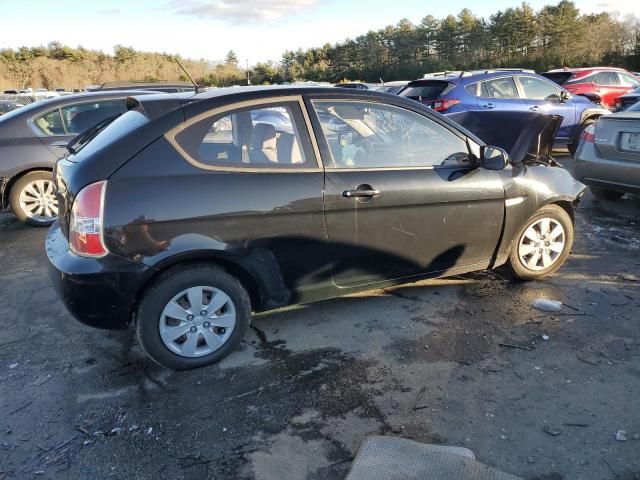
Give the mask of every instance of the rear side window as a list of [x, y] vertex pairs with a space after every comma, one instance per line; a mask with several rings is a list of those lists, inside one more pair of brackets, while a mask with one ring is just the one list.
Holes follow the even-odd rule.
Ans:
[[175, 143], [189, 158], [202, 166], [218, 166], [296, 169], [317, 167], [311, 149], [310, 143], [298, 102], [281, 103], [233, 110], [198, 121], [175, 135]]
[[480, 84], [481, 83], [477, 82], [466, 86], [465, 89], [467, 92], [475, 96], [479, 96], [481, 95], [480, 88]]
[[595, 75], [593, 80], [596, 85], [603, 86], [608, 86], [619, 85], [619, 80], [617, 74], [614, 72], [600, 72]]
[[483, 82], [482, 87], [482, 97], [509, 99], [519, 97], [513, 77], [502, 78], [494, 79]]
[[399, 94], [402, 96], [410, 98], [414, 100], [432, 100], [436, 99], [449, 87], [450, 83], [445, 81], [430, 81], [426, 82], [421, 82], [412, 86], [411, 84]]

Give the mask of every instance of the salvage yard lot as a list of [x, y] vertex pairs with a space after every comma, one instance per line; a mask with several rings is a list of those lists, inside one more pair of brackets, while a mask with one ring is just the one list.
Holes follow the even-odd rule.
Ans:
[[[7, 213], [0, 216], [0, 478], [185, 479], [219, 478], [294, 479], [343, 479], [362, 440], [369, 434], [395, 435], [430, 443], [460, 444], [473, 450], [481, 462], [530, 479], [640, 479], [640, 328], [640, 197], [630, 197], [614, 202], [595, 201], [588, 192], [577, 213], [576, 243], [567, 264], [546, 282], [514, 283], [496, 273], [487, 272], [413, 284], [259, 315], [241, 349], [218, 365], [181, 373], [163, 369], [144, 357], [131, 332], [105, 332], [84, 327], [70, 318], [50, 287], [43, 244], [46, 231], [25, 227]], [[558, 313], [545, 313], [530, 308], [536, 298], [562, 300], [566, 306]]]

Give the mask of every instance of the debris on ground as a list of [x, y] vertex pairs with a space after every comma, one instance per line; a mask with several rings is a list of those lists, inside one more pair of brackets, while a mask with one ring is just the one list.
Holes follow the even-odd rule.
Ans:
[[17, 363], [13, 363], [15, 364], [10, 364], [8, 368], [10, 369], [14, 369], [18, 367], [19, 364]]
[[559, 312], [562, 308], [562, 302], [558, 301], [545, 299], [540, 297], [532, 302], [532, 307], [538, 310], [546, 312]]
[[626, 433], [627, 432], [623, 430], [619, 430], [618, 432], [617, 430], [615, 437], [616, 441], [627, 441]]
[[544, 334], [543, 336], [542, 334], [542, 340], [547, 341], [548, 341], [550, 337], [548, 335]]
[[552, 436], [557, 436], [561, 434], [561, 430], [558, 428], [548, 424], [543, 427], [543, 431], [548, 434]]

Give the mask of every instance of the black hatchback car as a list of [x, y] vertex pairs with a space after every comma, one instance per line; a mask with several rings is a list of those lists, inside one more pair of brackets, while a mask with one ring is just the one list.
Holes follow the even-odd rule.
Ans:
[[[220, 89], [195, 95], [153, 95], [127, 99], [128, 111], [113, 122], [86, 133], [70, 155], [58, 162], [54, 174], [60, 209], [59, 220], [50, 228], [46, 247], [55, 287], [70, 312], [83, 323], [112, 330], [134, 324], [142, 347], [157, 362], [176, 369], [198, 367], [224, 358], [238, 345], [249, 328], [251, 313], [332, 297], [376, 287], [497, 267], [508, 262], [518, 278], [541, 278], [557, 270], [569, 255], [573, 239], [573, 206], [585, 188], [543, 152], [524, 149], [510, 165], [505, 150], [489, 146], [455, 122], [411, 100], [373, 92], [330, 88], [289, 87]], [[549, 148], [559, 123], [558, 117], [540, 116], [543, 128], [517, 138], [537, 147], [545, 131]]]

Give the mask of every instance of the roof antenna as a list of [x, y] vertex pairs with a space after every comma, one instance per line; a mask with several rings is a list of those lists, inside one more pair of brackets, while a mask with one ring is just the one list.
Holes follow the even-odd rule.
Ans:
[[196, 83], [187, 71], [178, 60], [177, 56], [173, 58], [177, 64], [184, 73], [186, 76], [194, 86], [195, 90], [195, 94], [199, 94], [199, 87], [197, 83]]

